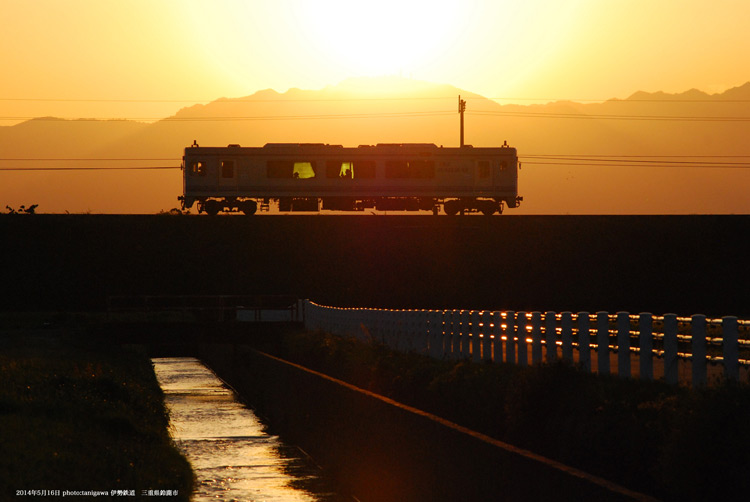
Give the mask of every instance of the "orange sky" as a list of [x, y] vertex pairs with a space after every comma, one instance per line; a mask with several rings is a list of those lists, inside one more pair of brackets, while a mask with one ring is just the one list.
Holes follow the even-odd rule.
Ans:
[[0, 126], [35, 116], [130, 118], [156, 118], [170, 115], [189, 102], [205, 102], [221, 97], [240, 97], [268, 87], [282, 92], [291, 87], [318, 89], [350, 77], [393, 74], [452, 85], [493, 98], [540, 99], [603, 99], [626, 96], [638, 90], [680, 92], [693, 87], [715, 93], [750, 80], [748, 66], [750, 3], [745, 0], [716, 0], [707, 3], [694, 0], [623, 0], [426, 1], [286, 0], [261, 1], [147, 0], [111, 1], [87, 0], [8, 0], [3, 3], [3, 28], [0, 32], [4, 75], [0, 82]]

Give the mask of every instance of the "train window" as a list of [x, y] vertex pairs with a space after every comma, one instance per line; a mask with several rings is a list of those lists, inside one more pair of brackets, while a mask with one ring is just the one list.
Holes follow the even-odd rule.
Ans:
[[198, 162], [194, 162], [190, 164], [188, 171], [189, 175], [194, 176], [206, 176], [206, 171], [205, 164], [199, 161]]
[[386, 169], [385, 174], [386, 178], [404, 178], [417, 179], [434, 178], [435, 174], [435, 168], [434, 161], [430, 160], [417, 159], [408, 161], [400, 160], [392, 160], [386, 161]]
[[385, 163], [385, 178], [402, 178], [406, 177], [407, 162], [399, 160], [387, 160]]
[[293, 173], [293, 178], [298, 179], [305, 179], [314, 178], [316, 175], [315, 171], [311, 162], [294, 162]]
[[353, 163], [353, 177], [356, 179], [372, 179], [376, 178], [376, 162], [373, 160], [358, 160]]
[[221, 161], [221, 174], [222, 178], [230, 178], [234, 177], [234, 166], [235, 162], [232, 160], [228, 161]]
[[266, 172], [268, 178], [284, 178], [305, 179], [314, 178], [316, 175], [312, 162], [305, 162], [286, 160], [275, 160], [268, 160], [266, 164]]
[[268, 160], [266, 165], [267, 169], [267, 178], [292, 178], [293, 176], [294, 163], [290, 161], [284, 160]]
[[478, 176], [481, 178], [488, 178], [490, 175], [490, 165], [489, 161], [479, 161], [477, 162], [478, 172]]
[[326, 178], [337, 178], [352, 179], [353, 175], [353, 166], [352, 162], [347, 162], [328, 160], [326, 163]]
[[409, 161], [409, 171], [412, 178], [421, 178], [419, 179], [434, 178], [435, 176], [435, 166], [434, 161], [431, 160], [421, 159]]

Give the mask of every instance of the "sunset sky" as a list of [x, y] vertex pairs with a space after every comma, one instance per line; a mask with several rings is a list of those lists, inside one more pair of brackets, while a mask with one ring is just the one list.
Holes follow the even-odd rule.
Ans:
[[193, 102], [207, 102], [220, 97], [242, 97], [268, 87], [283, 92], [290, 88], [319, 89], [356, 76], [396, 75], [451, 85], [493, 98], [523, 102], [527, 100], [602, 100], [614, 97], [625, 98], [637, 90], [681, 92], [694, 87], [714, 94], [750, 80], [748, 63], [750, 3], [745, 0], [565, 0], [449, 0], [377, 0], [267, 0], [139, 0], [117, 1], [85, 0], [7, 0], [3, 2], [3, 28], [0, 32], [3, 75], [0, 81], [0, 125], [9, 125], [33, 116], [125, 118], [154, 118], [166, 116]]

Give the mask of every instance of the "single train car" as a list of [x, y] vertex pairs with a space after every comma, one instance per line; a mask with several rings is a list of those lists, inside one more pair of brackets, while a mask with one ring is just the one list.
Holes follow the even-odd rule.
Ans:
[[274, 208], [281, 212], [294, 211], [361, 211], [367, 209], [398, 211], [431, 211], [437, 215], [441, 209], [448, 215], [478, 211], [488, 215], [502, 212], [505, 207], [516, 208], [523, 199], [518, 194], [518, 161], [516, 149], [504, 144], [500, 147], [439, 147], [434, 144], [392, 144], [362, 145], [355, 148], [324, 144], [267, 144], [262, 147], [241, 147], [235, 144], [224, 147], [202, 147], [195, 144], [186, 148], [183, 160], [183, 195], [179, 197], [185, 210], [197, 203], [198, 213], [243, 212], [249, 215]]

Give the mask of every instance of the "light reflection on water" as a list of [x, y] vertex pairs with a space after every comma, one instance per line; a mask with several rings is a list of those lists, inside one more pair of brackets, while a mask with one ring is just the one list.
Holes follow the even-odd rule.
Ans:
[[312, 465], [304, 459], [299, 451], [280, 442], [279, 437], [268, 435], [254, 413], [236, 400], [233, 392], [196, 358], [156, 358], [152, 360], [157, 378], [165, 394], [165, 399], [170, 411], [170, 425], [173, 439], [189, 460], [197, 477], [197, 487], [192, 500], [196, 502], [209, 501], [273, 501], [308, 502], [339, 499], [333, 494], [314, 494], [294, 486], [312, 486], [320, 483]]

